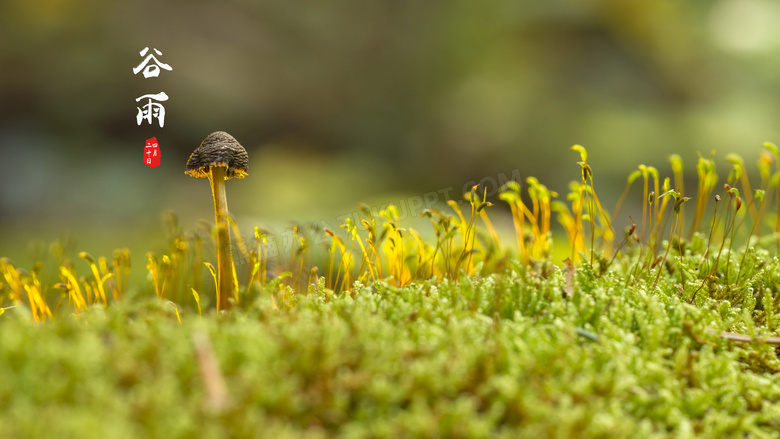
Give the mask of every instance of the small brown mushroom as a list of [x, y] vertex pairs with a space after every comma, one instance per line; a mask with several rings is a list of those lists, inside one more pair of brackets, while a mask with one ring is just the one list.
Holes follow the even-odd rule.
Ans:
[[223, 131], [218, 131], [209, 135], [190, 156], [187, 163], [185, 173], [195, 178], [209, 178], [214, 202], [217, 239], [217, 310], [227, 309], [229, 305], [228, 298], [237, 291], [230, 241], [226, 195], [224, 181], [231, 178], [244, 178], [248, 173], [248, 154], [235, 138]]

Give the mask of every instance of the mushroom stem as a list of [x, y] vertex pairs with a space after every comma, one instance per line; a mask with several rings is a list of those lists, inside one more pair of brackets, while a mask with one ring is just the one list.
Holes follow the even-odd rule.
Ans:
[[228, 299], [234, 292], [234, 283], [232, 254], [230, 246], [230, 236], [228, 220], [228, 213], [225, 186], [225, 175], [227, 168], [224, 166], [211, 166], [209, 176], [214, 201], [216, 230], [217, 252], [217, 311], [228, 309], [229, 305]]

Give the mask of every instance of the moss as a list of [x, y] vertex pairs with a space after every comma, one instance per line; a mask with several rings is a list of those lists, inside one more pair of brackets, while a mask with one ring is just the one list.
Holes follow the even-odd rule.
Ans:
[[[750, 188], [746, 179], [730, 177], [712, 210], [705, 200], [716, 188], [715, 162], [700, 157], [697, 209], [687, 233], [683, 231], [684, 198], [653, 168], [641, 166], [629, 178], [625, 196], [634, 180], [642, 178], [642, 219], [619, 238], [608, 216], [595, 192], [586, 150], [577, 146], [582, 174], [567, 197], [571, 205], [551, 200], [558, 195], [529, 178], [531, 206], [524, 204], [519, 184], [509, 184], [501, 198], [510, 204], [518, 248], [503, 248], [485, 212], [492, 205], [474, 188], [466, 196], [472, 214], [451, 203], [456, 216], [426, 209], [435, 235], [435, 244], [400, 226], [393, 206], [367, 217], [344, 225], [345, 234], [318, 230], [329, 237], [316, 260], [317, 242], [296, 226], [292, 249], [271, 268], [267, 262], [269, 236], [256, 227], [254, 244], [237, 240], [243, 265], [236, 268], [241, 287], [229, 312], [215, 312], [203, 258], [210, 236], [183, 232], [168, 214], [170, 248], [166, 256], [147, 255], [148, 283], [129, 286], [130, 252], [118, 251], [112, 260], [81, 254], [76, 265], [59, 252], [52, 265], [38, 264], [27, 271], [0, 257], [0, 434], [10, 438], [50, 437], [315, 437], [373, 438], [420, 437], [780, 437], [780, 362], [775, 345], [765, 342], [778, 328], [780, 261], [774, 256], [775, 234], [757, 239], [754, 232], [780, 228], [780, 217], [763, 220], [766, 205], [741, 200], [737, 187]], [[552, 211], [558, 213], [571, 253], [561, 266], [552, 262], [550, 220]], [[760, 184], [780, 209], [780, 172]], [[678, 156], [673, 162], [677, 181], [681, 164]]]
[[[277, 308], [269, 300], [257, 300], [243, 311], [222, 315], [185, 315], [181, 323], [158, 301], [137, 300], [110, 307], [94, 306], [79, 314], [37, 326], [23, 309], [9, 309], [0, 321], [0, 419], [6, 437], [36, 437], [57, 433], [57, 437], [190, 437], [207, 433], [214, 438], [277, 433], [281, 437], [497, 437], [540, 436], [636, 437], [732, 436], [743, 434], [776, 435], [780, 387], [767, 369], [746, 366], [745, 360], [765, 355], [765, 345], [734, 345], [705, 331], [704, 327], [724, 328], [734, 316], [716, 309], [692, 308], [679, 299], [614, 288], [619, 278], [590, 279], [587, 272], [579, 273], [575, 285], [579, 301], [544, 291], [561, 291], [562, 277], [535, 278], [535, 287], [516, 272], [503, 275], [397, 288], [380, 282], [372, 287], [355, 284], [354, 296], [340, 293], [326, 302], [323, 295], [300, 296], [295, 307]], [[221, 414], [208, 411], [207, 394], [191, 338], [197, 330], [209, 334], [231, 401]], [[685, 321], [691, 322], [690, 335], [682, 329]], [[534, 306], [519, 305], [534, 296]]]

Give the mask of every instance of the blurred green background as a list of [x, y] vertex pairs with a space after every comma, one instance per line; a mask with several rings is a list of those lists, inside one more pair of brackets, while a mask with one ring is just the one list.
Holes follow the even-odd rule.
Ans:
[[[177, 213], [184, 229], [196, 229], [199, 220], [214, 220], [208, 183], [183, 174], [187, 157], [211, 131], [227, 130], [247, 148], [250, 158], [249, 177], [227, 183], [229, 208], [247, 235], [256, 224], [284, 230], [293, 222], [314, 221], [334, 227], [362, 201], [374, 206], [402, 201], [416, 208], [457, 194], [472, 182], [534, 176], [564, 197], [569, 180], [579, 179], [578, 155], [568, 149], [575, 143], [588, 147], [597, 189], [608, 207], [615, 202], [628, 174], [639, 164], [653, 165], [669, 176], [668, 154], [680, 153], [692, 177], [697, 154], [739, 152], [751, 168], [764, 141], [780, 141], [780, 4], [769, 0], [680, 1], [570, 0], [327, 1], [231, 0], [221, 2], [199, 1], [2, 0], [0, 6], [0, 254], [24, 263], [47, 242], [67, 234], [79, 248], [103, 256], [124, 245], [140, 253], [165, 246], [159, 214], [168, 208]], [[164, 91], [167, 95], [165, 125], [136, 124], [137, 96]], [[154, 79], [132, 74], [144, 46], [163, 52], [159, 59], [173, 68]], [[155, 135], [160, 142], [163, 162], [157, 169], [143, 166], [144, 141]], [[501, 207], [492, 208], [499, 227], [510, 227]]]

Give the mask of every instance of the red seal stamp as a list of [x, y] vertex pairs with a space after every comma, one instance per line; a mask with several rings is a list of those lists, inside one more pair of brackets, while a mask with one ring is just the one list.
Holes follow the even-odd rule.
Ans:
[[154, 168], [160, 165], [160, 161], [161, 155], [159, 144], [155, 136], [151, 138], [146, 140], [146, 144], [144, 148], [144, 162], [146, 165]]

